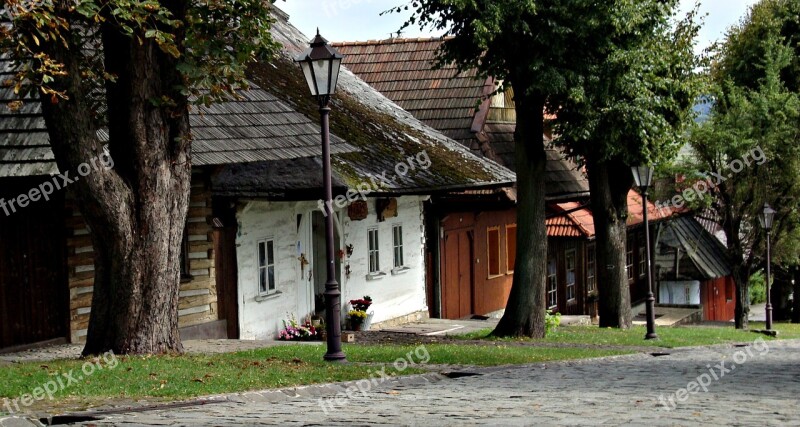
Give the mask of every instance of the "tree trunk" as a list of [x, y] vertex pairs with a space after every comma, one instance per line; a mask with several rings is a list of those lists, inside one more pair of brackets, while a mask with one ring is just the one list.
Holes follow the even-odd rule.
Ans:
[[[91, 232], [94, 254], [95, 279], [91, 313], [84, 355], [99, 354], [110, 350], [122, 354], [182, 352], [178, 329], [179, 259], [188, 203], [191, 175], [188, 110], [186, 100], [175, 87], [183, 82], [173, 58], [162, 53], [153, 41], [142, 42], [120, 35], [115, 28], [105, 27], [102, 32], [105, 65], [108, 71], [117, 76], [116, 83], [107, 82], [105, 95], [109, 136], [109, 148], [114, 167], [110, 169], [99, 169], [76, 181], [70, 188], [76, 195], [81, 212]], [[71, 49], [53, 48], [52, 56], [65, 63], [68, 74], [58, 79], [57, 85], [69, 95], [69, 100], [55, 103], [43, 98], [43, 110], [51, 142], [60, 170], [72, 173], [102, 152], [90, 114], [89, 90], [81, 78], [75, 45]], [[170, 106], [157, 106], [151, 101], [171, 98]], [[186, 13], [175, 6], [172, 10], [179, 19]]]
[[735, 329], [748, 329], [749, 325], [749, 314], [750, 310], [749, 291], [749, 272], [745, 266], [734, 263], [732, 270], [732, 274], [736, 287], [735, 318]]
[[518, 120], [515, 133], [515, 147], [518, 201], [517, 212], [517, 251], [515, 269], [512, 286], [504, 314], [492, 335], [504, 337], [517, 336], [540, 338], [545, 337], [545, 275], [547, 259], [547, 234], [545, 220], [545, 178], [546, 156], [543, 142], [544, 122], [543, 112], [545, 100], [543, 96], [523, 96], [520, 91], [514, 95]]
[[629, 166], [620, 161], [614, 160], [598, 161], [594, 159], [587, 159], [587, 165], [591, 196], [592, 211], [596, 233], [599, 319], [599, 326], [627, 329], [631, 326], [632, 320], [630, 291], [626, 268], [627, 218], [628, 214], [627, 195], [633, 180]]
[[728, 256], [732, 264], [732, 275], [736, 288], [735, 317], [735, 329], [748, 329], [749, 325], [750, 302], [749, 295], [749, 282], [752, 263], [752, 254], [745, 259], [744, 248], [740, 233], [741, 227], [741, 219], [732, 207], [732, 202], [725, 196], [730, 193], [727, 187], [728, 183], [724, 183], [719, 192], [724, 197], [721, 211], [723, 219], [722, 227], [725, 234], [728, 248]]

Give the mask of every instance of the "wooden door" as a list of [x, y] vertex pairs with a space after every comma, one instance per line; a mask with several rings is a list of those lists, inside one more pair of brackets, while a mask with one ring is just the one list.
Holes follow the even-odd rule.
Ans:
[[472, 264], [474, 259], [473, 238], [474, 233], [470, 228], [445, 232], [442, 257], [442, 306], [443, 310], [442, 317], [449, 319], [458, 319], [473, 314], [473, 301], [474, 285]]
[[69, 294], [66, 276], [66, 246], [64, 204], [63, 197], [54, 197], [48, 202], [41, 200], [7, 216], [0, 210], [0, 348], [34, 343], [67, 337], [69, 321]]
[[238, 282], [236, 248], [236, 237], [237, 229], [236, 225], [218, 224], [222, 227], [217, 227], [214, 232], [215, 254], [215, 269], [218, 300], [219, 320], [226, 320], [227, 326], [227, 335], [229, 339], [238, 339], [240, 333], [238, 319]]

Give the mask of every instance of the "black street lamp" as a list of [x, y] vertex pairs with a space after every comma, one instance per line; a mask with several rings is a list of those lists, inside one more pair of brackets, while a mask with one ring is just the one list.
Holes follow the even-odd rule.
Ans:
[[765, 203], [762, 214], [759, 218], [762, 227], [766, 232], [766, 253], [767, 257], [766, 274], [766, 296], [767, 300], [766, 305], [766, 330], [772, 330], [772, 308], [770, 291], [771, 267], [771, 249], [770, 232], [772, 228], [776, 211], [770, 207], [769, 203]]
[[345, 362], [346, 358], [341, 345], [341, 293], [335, 275], [334, 220], [332, 207], [332, 184], [330, 150], [329, 114], [331, 110], [329, 106], [330, 97], [335, 91], [343, 56], [335, 49], [317, 32], [316, 36], [310, 43], [310, 47], [295, 59], [300, 64], [312, 95], [318, 99], [321, 119], [323, 170], [323, 183], [325, 194], [325, 205], [327, 209], [325, 213], [327, 278], [325, 288], [327, 339], [327, 352], [324, 357], [325, 360], [335, 362]]
[[655, 300], [652, 288], [651, 255], [648, 214], [648, 190], [652, 183], [654, 171], [652, 167], [644, 165], [631, 167], [636, 186], [639, 187], [642, 195], [643, 217], [645, 232], [646, 256], [646, 271], [648, 290], [646, 302], [647, 330], [645, 337], [648, 340], [658, 338], [655, 329], [655, 319], [654, 306]]

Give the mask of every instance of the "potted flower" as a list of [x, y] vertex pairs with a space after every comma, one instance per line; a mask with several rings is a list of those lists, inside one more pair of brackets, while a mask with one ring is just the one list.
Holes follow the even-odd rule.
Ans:
[[278, 334], [278, 339], [286, 341], [306, 341], [319, 340], [321, 337], [321, 333], [323, 330], [318, 327], [313, 325], [310, 319], [308, 319], [302, 324], [295, 319], [294, 315], [290, 315], [289, 319], [283, 321], [284, 327]]
[[354, 310], [357, 310], [366, 312], [372, 304], [372, 298], [369, 296], [365, 296], [360, 299], [351, 300], [349, 301], [352, 306]]
[[366, 311], [354, 309], [349, 311], [347, 317], [350, 324], [351, 329], [355, 331], [360, 331], [362, 325], [366, 319], [367, 315]]

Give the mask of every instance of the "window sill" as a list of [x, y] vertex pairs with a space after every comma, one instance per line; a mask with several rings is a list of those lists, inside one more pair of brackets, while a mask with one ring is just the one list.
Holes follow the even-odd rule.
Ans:
[[278, 298], [282, 293], [279, 291], [274, 291], [274, 292], [267, 294], [260, 294], [258, 295], [254, 298], [256, 302], [261, 302], [269, 300]]
[[401, 266], [403, 267], [397, 267], [392, 269], [391, 272], [392, 275], [397, 275], [404, 274], [411, 270], [411, 268], [406, 266]]
[[370, 273], [366, 275], [366, 279], [369, 281], [380, 280], [384, 278], [387, 274], [383, 272], [377, 272], [375, 273]]
[[496, 275], [489, 275], [487, 278], [487, 280], [490, 280], [503, 277], [507, 276], [503, 274], [498, 274]]

